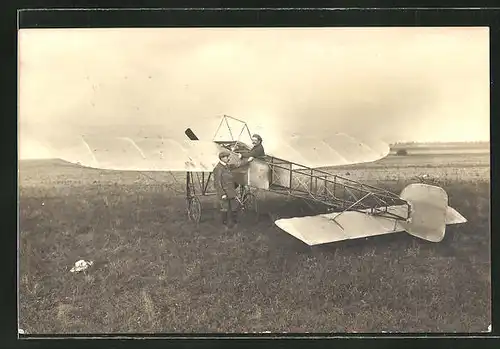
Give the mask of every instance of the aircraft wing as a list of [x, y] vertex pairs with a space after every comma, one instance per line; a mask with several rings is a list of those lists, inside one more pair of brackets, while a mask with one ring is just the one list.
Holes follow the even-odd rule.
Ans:
[[[56, 139], [51, 137], [49, 143], [53, 157], [88, 167], [113, 170], [132, 171], [185, 171], [208, 172], [212, 171], [218, 161], [218, 156], [221, 146], [211, 141], [201, 141], [193, 134], [187, 134], [190, 140], [177, 140], [155, 137], [118, 137], [94, 135], [90, 136], [60, 136]], [[278, 144], [268, 150], [268, 154], [304, 166], [313, 168], [330, 167], [363, 163], [375, 161], [387, 156], [389, 152], [389, 146], [383, 142], [371, 140], [360, 140], [345, 134], [337, 133], [325, 138], [294, 136], [279, 140]]]
[[184, 140], [180, 141], [158, 138], [145, 138], [82, 136], [55, 140], [51, 141], [51, 152], [56, 157], [69, 162], [92, 168], [127, 171], [182, 171], [211, 172], [218, 162], [218, 154], [221, 148], [216, 144], [212, 142]]
[[270, 150], [270, 155], [312, 168], [331, 167], [371, 162], [381, 159], [387, 156], [390, 150], [389, 145], [381, 141], [376, 140], [358, 139], [346, 134], [338, 133], [322, 139], [313, 137], [298, 136], [292, 137], [284, 142], [280, 142], [279, 146], [274, 149]]
[[[218, 156], [221, 146], [211, 141], [161, 139], [163, 138], [124, 137], [82, 136], [59, 140], [60, 144], [52, 140], [52, 147], [55, 157], [88, 167], [113, 170], [132, 171], [184, 171], [211, 172], [218, 161]], [[286, 142], [281, 143], [279, 148], [272, 151], [272, 156], [288, 160], [301, 165], [313, 168], [330, 167], [370, 162], [378, 160], [386, 156], [389, 152], [389, 146], [383, 142], [373, 141], [361, 141], [345, 134], [336, 134], [324, 139], [299, 137], [295, 137]]]

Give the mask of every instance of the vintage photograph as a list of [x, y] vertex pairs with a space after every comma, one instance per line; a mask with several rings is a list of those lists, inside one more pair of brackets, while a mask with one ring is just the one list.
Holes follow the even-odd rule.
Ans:
[[20, 29], [19, 34], [19, 107], [18, 111], [19, 201], [18, 259], [19, 263], [19, 332], [30, 334], [277, 333], [474, 333], [491, 331], [490, 220], [490, 131], [489, 30], [485, 27], [405, 27], [337, 28], [194, 28]]

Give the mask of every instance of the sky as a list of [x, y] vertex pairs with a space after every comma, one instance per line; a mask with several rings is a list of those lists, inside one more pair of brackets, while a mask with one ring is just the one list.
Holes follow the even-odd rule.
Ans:
[[489, 28], [407, 28], [237, 28], [45, 29], [19, 30], [19, 102], [20, 158], [51, 157], [50, 145], [53, 139], [91, 134], [126, 136], [154, 136], [181, 139], [185, 128], [191, 127], [200, 138], [211, 139], [222, 115], [226, 114], [245, 120], [253, 132], [257, 132], [275, 146], [290, 135], [320, 137], [339, 131], [356, 137], [377, 139], [389, 143], [407, 141], [489, 141]]

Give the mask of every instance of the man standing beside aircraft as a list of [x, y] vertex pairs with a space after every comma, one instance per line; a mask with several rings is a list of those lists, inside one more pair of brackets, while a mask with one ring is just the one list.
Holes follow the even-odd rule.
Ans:
[[219, 153], [219, 162], [214, 169], [213, 173], [214, 177], [214, 182], [219, 202], [222, 222], [226, 230], [237, 224], [237, 212], [238, 206], [236, 198], [236, 184], [231, 170], [238, 167], [229, 163], [230, 152], [226, 150]]

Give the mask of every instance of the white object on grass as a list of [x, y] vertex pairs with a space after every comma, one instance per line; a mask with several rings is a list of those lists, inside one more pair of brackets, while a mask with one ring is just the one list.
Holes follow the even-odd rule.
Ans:
[[93, 265], [93, 262], [91, 261], [80, 260], [76, 262], [73, 268], [71, 268], [70, 272], [80, 272], [87, 269], [89, 267]]

